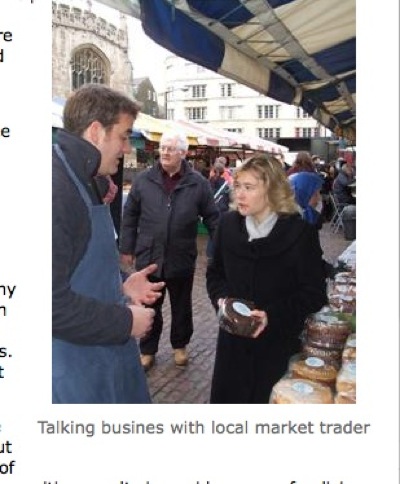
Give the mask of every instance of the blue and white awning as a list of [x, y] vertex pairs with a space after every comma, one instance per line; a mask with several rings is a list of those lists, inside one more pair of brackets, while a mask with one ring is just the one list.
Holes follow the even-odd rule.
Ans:
[[99, 0], [104, 3], [134, 16], [140, 15], [144, 31], [156, 42], [177, 55], [248, 86], [274, 99], [299, 106], [329, 129], [355, 140], [356, 114], [356, 0], [144, 0]]

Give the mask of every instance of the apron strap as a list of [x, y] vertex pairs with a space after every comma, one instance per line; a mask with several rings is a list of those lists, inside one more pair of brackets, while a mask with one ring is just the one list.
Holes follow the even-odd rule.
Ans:
[[57, 154], [59, 159], [66, 169], [68, 173], [72, 179], [75, 183], [85, 203], [90, 210], [92, 208], [93, 204], [87, 191], [68, 163], [65, 155], [58, 144], [53, 144], [54, 148]]

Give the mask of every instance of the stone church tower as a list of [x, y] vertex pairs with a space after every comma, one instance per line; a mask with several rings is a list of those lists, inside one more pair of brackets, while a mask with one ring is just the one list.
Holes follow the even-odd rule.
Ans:
[[66, 98], [75, 89], [86, 83], [93, 82], [105, 84], [132, 97], [133, 91], [132, 66], [128, 56], [128, 40], [127, 25], [125, 17], [121, 15], [120, 27], [118, 28], [92, 13], [89, 1], [87, 10], [52, 2], [52, 36], [53, 40], [52, 55], [52, 96]]

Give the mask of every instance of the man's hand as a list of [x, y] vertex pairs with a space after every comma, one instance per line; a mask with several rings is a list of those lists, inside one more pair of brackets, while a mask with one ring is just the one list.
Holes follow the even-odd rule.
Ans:
[[128, 306], [132, 313], [133, 319], [132, 329], [131, 332], [131, 336], [137, 338], [141, 338], [145, 336], [151, 329], [153, 322], [155, 311], [150, 308], [146, 308], [139, 306], [132, 306]]
[[157, 264], [151, 264], [140, 271], [130, 275], [123, 284], [123, 293], [128, 296], [134, 304], [141, 305], [149, 305], [154, 304], [161, 295], [161, 291], [165, 284], [164, 282], [157, 282], [153, 283], [148, 280], [148, 276], [157, 270]]

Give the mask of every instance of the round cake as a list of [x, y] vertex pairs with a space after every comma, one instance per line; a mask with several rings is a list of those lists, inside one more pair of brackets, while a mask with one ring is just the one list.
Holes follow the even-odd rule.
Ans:
[[344, 393], [345, 392], [336, 394], [334, 399], [336, 404], [356, 404], [356, 396], [355, 392], [350, 392]]
[[334, 387], [335, 381], [336, 381], [337, 371], [334, 365], [327, 363], [319, 357], [308, 357], [306, 358], [302, 358], [292, 363], [290, 367], [293, 378], [300, 378], [321, 383]]
[[337, 376], [336, 385], [337, 393], [356, 393], [356, 364], [355, 360], [353, 361], [344, 363], [341, 368]]
[[342, 355], [342, 351], [339, 349], [321, 348], [317, 346], [313, 346], [307, 343], [303, 345], [303, 355], [306, 357], [316, 357], [321, 359], [328, 363], [333, 365], [338, 369], [341, 365]]
[[251, 316], [251, 311], [256, 308], [253, 302], [242, 299], [230, 298], [226, 298], [221, 305], [219, 311], [219, 324], [222, 329], [232, 334], [247, 337], [252, 337], [260, 325], [261, 323]]
[[333, 313], [317, 313], [306, 321], [306, 340], [307, 344], [318, 347], [342, 350], [348, 337], [351, 332], [350, 325], [347, 321], [340, 320], [338, 316]]
[[284, 378], [277, 382], [273, 388], [270, 399], [270, 403], [275, 404], [330, 404], [334, 403], [333, 398], [333, 394], [331, 390], [328, 386], [309, 380], [294, 378]]
[[342, 362], [345, 363], [351, 361], [355, 361], [356, 359], [356, 334], [352, 333], [347, 339], [342, 355]]

